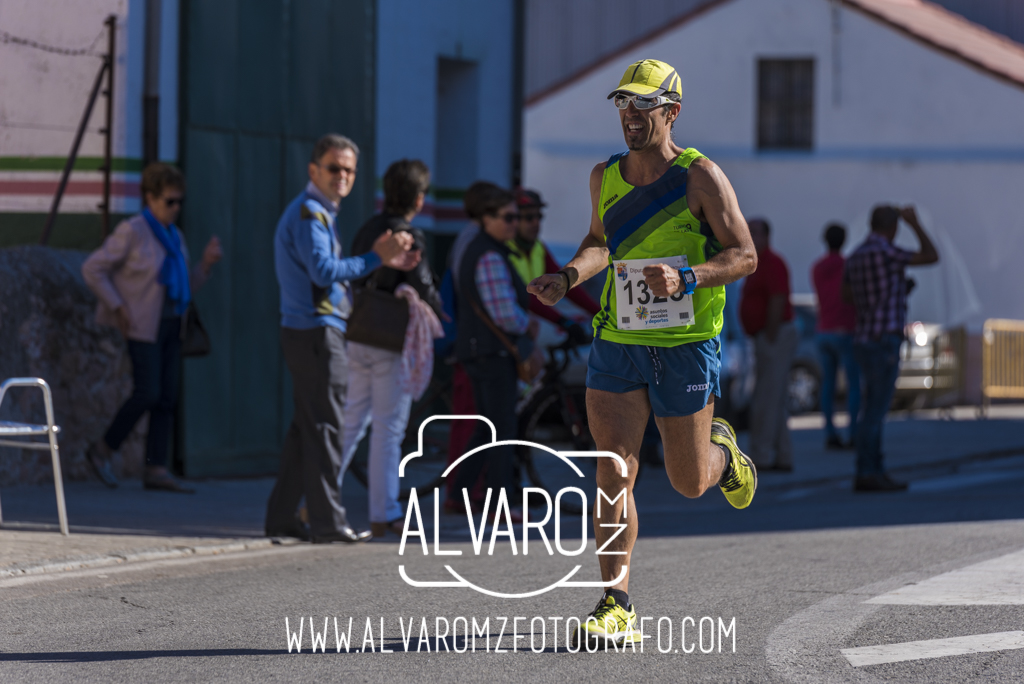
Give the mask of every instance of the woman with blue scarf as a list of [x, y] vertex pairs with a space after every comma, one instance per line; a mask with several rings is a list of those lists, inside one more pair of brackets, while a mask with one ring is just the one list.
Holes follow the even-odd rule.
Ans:
[[223, 257], [218, 237], [213, 236], [207, 245], [199, 267], [190, 271], [188, 253], [183, 234], [175, 225], [184, 197], [184, 177], [176, 167], [156, 162], [143, 170], [141, 186], [145, 207], [142, 213], [123, 221], [82, 266], [83, 277], [98, 299], [97, 322], [117, 327], [125, 338], [133, 369], [133, 391], [102, 438], [87, 449], [87, 459], [101, 481], [112, 488], [118, 485], [110, 460], [143, 415], [150, 414], [143, 488], [191, 493], [167, 469], [169, 442], [178, 395], [181, 333], [184, 315], [195, 291], [206, 281], [211, 267]]

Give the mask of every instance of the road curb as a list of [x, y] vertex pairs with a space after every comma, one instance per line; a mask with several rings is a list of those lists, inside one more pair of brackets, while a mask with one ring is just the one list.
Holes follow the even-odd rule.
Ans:
[[191, 546], [159, 547], [132, 549], [91, 556], [81, 556], [64, 559], [46, 560], [35, 563], [17, 564], [0, 568], [0, 579], [28, 576], [104, 567], [140, 562], [210, 556], [266, 549], [276, 546], [288, 546], [299, 543], [298, 540], [272, 538], [274, 539], [239, 539], [229, 540], [219, 544], [206, 544]]
[[[997, 460], [1024, 455], [1024, 446], [1020, 446], [973, 453], [939, 460], [891, 467], [887, 470], [888, 474], [910, 478], [923, 472], [940, 471], [955, 473], [959, 467], [967, 464]], [[803, 480], [782, 480], [758, 487], [762, 491], [784, 491], [799, 488], [812, 488], [853, 482], [856, 473], [852, 472], [848, 474]]]

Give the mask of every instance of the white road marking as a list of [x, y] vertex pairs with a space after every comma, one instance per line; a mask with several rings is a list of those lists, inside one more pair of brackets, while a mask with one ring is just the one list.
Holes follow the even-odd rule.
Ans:
[[1024, 648], [1024, 631], [1012, 631], [951, 638], [842, 649], [841, 652], [854, 667], [860, 667], [879, 664], [1004, 650]]
[[1024, 605], [1024, 549], [1004, 556], [936, 576], [886, 593], [865, 602], [873, 604], [906, 605]]

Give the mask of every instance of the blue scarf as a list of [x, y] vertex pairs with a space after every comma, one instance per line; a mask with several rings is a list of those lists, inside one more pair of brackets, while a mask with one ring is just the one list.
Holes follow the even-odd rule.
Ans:
[[175, 302], [175, 314], [184, 314], [191, 300], [188, 266], [181, 248], [181, 244], [177, 229], [173, 224], [167, 229], [156, 220], [148, 208], [144, 208], [142, 214], [157, 239], [165, 249], [166, 255], [158, 277], [158, 282], [166, 286], [166, 296]]

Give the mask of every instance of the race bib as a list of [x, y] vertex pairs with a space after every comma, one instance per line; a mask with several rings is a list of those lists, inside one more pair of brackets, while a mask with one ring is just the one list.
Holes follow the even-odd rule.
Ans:
[[617, 326], [619, 330], [643, 330], [691, 326], [694, 322], [694, 313], [691, 295], [685, 295], [681, 292], [667, 298], [654, 296], [646, 284], [643, 270], [647, 265], [664, 264], [677, 269], [688, 267], [687, 256], [683, 256], [613, 261], [615, 274]]

